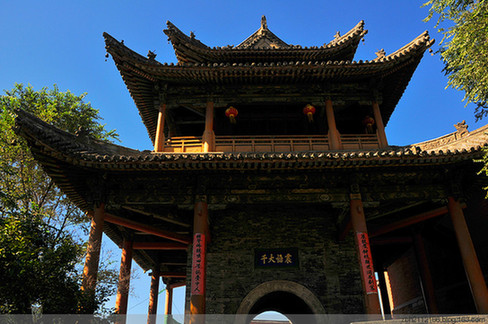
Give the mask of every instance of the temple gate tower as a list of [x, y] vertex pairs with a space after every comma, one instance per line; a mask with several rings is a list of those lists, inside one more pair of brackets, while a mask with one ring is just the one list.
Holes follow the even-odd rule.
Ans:
[[[457, 125], [457, 131], [437, 139], [402, 147], [389, 145], [384, 129], [425, 51], [433, 44], [426, 31], [393, 54], [380, 51], [370, 60], [353, 61], [357, 46], [367, 32], [362, 21], [345, 34], [336, 33], [332, 41], [321, 46], [305, 47], [287, 44], [270, 31], [264, 16], [259, 29], [237, 46], [210, 48], [192, 34], [186, 35], [169, 21], [165, 32], [174, 48], [178, 64], [160, 63], [152, 51], [144, 58], [105, 32], [106, 47], [129, 90], [155, 148], [151, 151], [139, 151], [62, 132], [23, 112], [18, 112], [18, 132], [27, 139], [35, 156], [60, 187], [78, 206], [93, 216], [91, 242], [94, 247], [103, 230], [123, 251], [117, 312], [124, 314], [127, 308], [127, 265], [132, 258], [153, 276], [149, 314], [154, 314], [160, 277], [167, 286], [170, 300], [172, 288], [186, 284], [186, 313], [191, 314], [244, 314], [243, 323], [250, 321], [254, 315], [271, 309], [286, 314], [380, 314], [379, 298], [387, 314], [488, 312], [488, 295], [485, 282], [488, 256], [479, 249], [487, 246], [487, 211], [480, 189], [483, 181], [475, 174], [479, 168], [473, 160], [482, 156], [481, 147], [488, 142], [485, 128], [469, 132], [464, 124]], [[86, 263], [85, 289], [95, 289], [97, 258], [89, 257]], [[379, 275], [380, 295], [374, 272]], [[88, 252], [97, 255], [96, 246]]]

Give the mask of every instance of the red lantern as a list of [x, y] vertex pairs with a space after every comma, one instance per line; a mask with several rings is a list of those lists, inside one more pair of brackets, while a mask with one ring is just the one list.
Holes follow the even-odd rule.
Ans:
[[238, 114], [238, 110], [235, 108], [231, 106], [230, 107], [226, 109], [225, 114], [230, 120], [231, 123], [234, 124], [236, 123], [236, 118]]
[[365, 128], [366, 133], [369, 134], [373, 134], [373, 125], [375, 124], [375, 120], [371, 117], [368, 114], [363, 120], [362, 122]]
[[314, 115], [316, 111], [315, 107], [309, 104], [308, 104], [304, 107], [303, 112], [306, 116], [307, 115], [309, 122], [313, 122], [313, 115]]

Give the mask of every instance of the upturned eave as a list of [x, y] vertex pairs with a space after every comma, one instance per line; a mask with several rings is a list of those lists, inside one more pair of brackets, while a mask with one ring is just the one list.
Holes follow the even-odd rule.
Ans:
[[303, 170], [336, 169], [362, 167], [392, 167], [449, 164], [480, 158], [483, 154], [483, 148], [488, 142], [488, 125], [461, 136], [455, 136], [456, 132], [443, 136], [452, 138], [449, 142], [449, 147], [446, 147], [446, 140], [432, 140], [438, 144], [426, 146], [430, 141], [401, 147], [391, 146], [383, 149], [367, 150], [340, 150], [295, 152], [229, 153], [221, 152], [199, 153], [155, 153], [148, 151], [139, 151], [106, 142], [99, 141], [85, 136], [81, 137], [60, 130], [23, 111], [17, 111], [16, 132], [26, 139], [36, 158], [46, 169], [49, 175], [54, 160], [58, 162], [53, 177], [56, 181], [60, 166], [98, 170], [113, 170], [119, 172], [130, 172], [134, 170], [145, 172], [153, 171], [160, 172], [165, 170], [170, 171], [227, 170], [231, 171], [250, 170], [288, 170], [292, 168]]
[[163, 64], [152, 58], [146, 58], [134, 52], [105, 32], [106, 50], [111, 54], [118, 69], [131, 95], [134, 100], [151, 139], [154, 143], [157, 124], [158, 107], [154, 103], [159, 101], [159, 94], [157, 88], [162, 84], [175, 88], [183, 86], [198, 87], [216, 86], [220, 87], [250, 85], [279, 85], [316, 84], [362, 82], [368, 84], [375, 83], [381, 85], [380, 94], [382, 98], [381, 109], [383, 120], [386, 125], [396, 105], [403, 94], [412, 76], [424, 53], [433, 43], [426, 31], [420, 35], [411, 42], [397, 51], [391, 54], [364, 61], [317, 61], [277, 62], [269, 63], [265, 62], [237, 63], [195, 63]]
[[[332, 41], [321, 46], [303, 47], [299, 45], [291, 45], [284, 42], [267, 28], [261, 28], [250, 36], [240, 44], [234, 47], [230, 45], [222, 47], [210, 47], [193, 37], [185, 34], [168, 20], [167, 27], [164, 32], [168, 37], [172, 44], [179, 63], [241, 63], [264, 62], [299, 61], [342, 61], [353, 60], [358, 44], [367, 32], [364, 28], [364, 21], [359, 22], [355, 27], [343, 35], [335, 38]], [[277, 46], [274, 48], [260, 48], [255, 45], [264, 37], [266, 37]]]

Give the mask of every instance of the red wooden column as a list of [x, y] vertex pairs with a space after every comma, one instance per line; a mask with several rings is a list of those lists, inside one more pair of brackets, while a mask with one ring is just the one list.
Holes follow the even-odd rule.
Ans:
[[172, 314], [172, 308], [173, 292], [173, 288], [171, 288], [168, 284], [166, 289], [165, 308], [165, 313], [163, 314], [167, 315], [167, 316]]
[[215, 148], [215, 136], [213, 128], [214, 118], [214, 102], [209, 100], [206, 105], [205, 125], [205, 129], [203, 134], [202, 143], [202, 152], [213, 152]]
[[360, 194], [350, 194], [350, 209], [351, 219], [361, 269], [361, 275], [365, 297], [366, 314], [381, 314], [381, 313], [375, 275], [373, 266], [373, 262], [369, 240], [364, 212]]
[[196, 201], [194, 211], [194, 233], [193, 242], [192, 265], [191, 291], [190, 294], [190, 314], [195, 316], [191, 316], [190, 321], [191, 324], [198, 323], [204, 323], [205, 305], [206, 291], [205, 293], [206, 269], [205, 265], [206, 253], [206, 242], [208, 234], [208, 207], [205, 199], [200, 199]]
[[164, 150], [165, 137], [164, 134], [165, 121], [166, 109], [166, 104], [164, 103], [160, 105], [159, 110], [157, 125], [156, 136], [155, 135], [154, 150], [156, 152], [163, 152]]
[[150, 294], [147, 324], [152, 324], [156, 323], [157, 308], [158, 298], [159, 287], [160, 275], [159, 269], [157, 266], [154, 270], [153, 268], [151, 279]]
[[326, 108], [326, 112], [328, 127], [328, 135], [330, 148], [334, 150], [342, 149], [342, 147], [339, 130], [337, 130], [335, 118], [333, 108], [332, 100], [330, 99], [326, 99], [325, 108]]
[[121, 315], [126, 315], [127, 313], [128, 300], [130, 284], [131, 271], [132, 257], [133, 247], [133, 243], [132, 239], [125, 239], [124, 237], [122, 248], [121, 261], [117, 294], [116, 296], [115, 313]]
[[436, 303], [435, 292], [432, 277], [429, 266], [427, 255], [425, 249], [424, 242], [420, 231], [416, 231], [413, 236], [413, 240], [415, 249], [416, 258], [418, 263], [421, 279], [424, 297], [427, 308], [428, 314], [438, 314], [437, 301]]
[[92, 218], [85, 261], [83, 272], [82, 286], [81, 289], [88, 294], [90, 303], [84, 311], [87, 313], [93, 313], [94, 309], [94, 305], [92, 303], [94, 302], [95, 292], [97, 281], [97, 277], [103, 230], [105, 209], [103, 203], [101, 203], [97, 206], [95, 206]]
[[376, 101], [372, 101], [373, 113], [377, 128], [377, 134], [379, 142], [380, 148], [383, 148], [388, 146], [388, 144], [386, 136], [385, 129], [379, 107], [379, 105]]
[[483, 314], [488, 314], [488, 290], [486, 284], [478, 259], [464, 216], [460, 203], [454, 197], [448, 197], [448, 208], [454, 228], [457, 240], [467, 277], [473, 297], [478, 313]]

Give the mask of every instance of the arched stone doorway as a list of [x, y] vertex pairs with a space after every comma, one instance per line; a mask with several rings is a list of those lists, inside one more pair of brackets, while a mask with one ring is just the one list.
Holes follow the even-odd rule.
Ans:
[[[302, 285], [291, 281], [280, 280], [276, 280], [263, 283], [252, 290], [242, 301], [237, 311], [236, 324], [248, 324], [253, 318], [257, 314], [267, 311], [276, 311], [286, 315], [294, 324], [303, 322], [299, 316], [293, 316], [293, 314], [307, 315], [320, 314], [325, 314], [325, 310], [321, 303], [313, 293]], [[315, 323], [317, 322], [313, 316], [307, 317], [307, 323]]]

